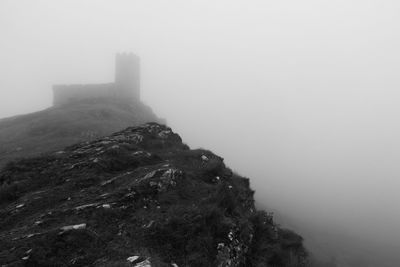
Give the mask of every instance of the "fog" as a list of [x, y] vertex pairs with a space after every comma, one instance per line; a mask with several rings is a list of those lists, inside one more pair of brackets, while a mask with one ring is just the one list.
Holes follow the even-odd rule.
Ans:
[[142, 58], [142, 97], [190, 146], [207, 148], [225, 158], [226, 163], [240, 174], [250, 178], [258, 201], [264, 205], [299, 219], [337, 229], [381, 243], [400, 244], [400, 196], [398, 192], [400, 188], [400, 128], [399, 124], [400, 104], [400, 2], [389, 0], [303, 0], [262, 1], [204, 0], [133, 1], [69, 0], [62, 1], [0, 0], [0, 118], [34, 111], [49, 107], [52, 100], [51, 85], [57, 83], [82, 83], [113, 81], [115, 52], [134, 52]]

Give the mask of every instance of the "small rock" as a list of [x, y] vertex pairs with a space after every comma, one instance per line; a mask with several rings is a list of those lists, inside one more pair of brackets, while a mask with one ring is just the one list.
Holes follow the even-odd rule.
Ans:
[[102, 198], [103, 198], [109, 195], [109, 193], [105, 193], [99, 196], [101, 197]]
[[103, 204], [102, 207], [106, 209], [112, 208], [111, 207], [111, 205], [109, 204]]
[[98, 203], [90, 203], [92, 204], [87, 204], [76, 207], [75, 206], [75, 210], [82, 210], [88, 208], [93, 207], [98, 205]]
[[132, 257], [128, 257], [127, 260], [128, 261], [133, 264], [135, 264], [134, 267], [151, 267], [151, 263], [150, 263], [149, 259], [143, 258], [145, 257], [135, 256], [130, 256]]
[[234, 237], [233, 233], [231, 230], [228, 235], [228, 238], [232, 241]]
[[204, 161], [208, 161], [209, 160], [207, 156], [203, 155], [202, 154], [201, 159]]
[[155, 171], [151, 171], [151, 172], [146, 174], [143, 178], [143, 180], [149, 179], [155, 176], [158, 170], [153, 170]]
[[34, 234], [28, 234], [26, 237], [26, 238], [30, 238], [35, 236], [39, 234], [36, 233], [32, 233]]
[[137, 151], [131, 154], [134, 156], [139, 156], [145, 154], [145, 152], [143, 151]]
[[151, 264], [149, 259], [147, 259], [141, 262], [135, 264], [137, 265], [134, 265], [134, 267], [151, 267]]
[[169, 137], [168, 136], [172, 133], [171, 132], [170, 130], [164, 130], [160, 132], [159, 132], [158, 136], [161, 138], [165, 139]]
[[153, 225], [155, 221], [153, 220], [151, 221], [146, 225], [145, 224], [145, 228], [149, 228]]
[[130, 256], [132, 257], [128, 257], [127, 260], [128, 261], [132, 263], [133, 263], [139, 259], [141, 257], [137, 256]]
[[17, 209], [21, 208], [25, 206], [25, 204], [20, 204], [16, 206], [16, 210]]
[[59, 228], [64, 232], [74, 230], [81, 230], [86, 228], [86, 223], [84, 223], [82, 224], [74, 225], [66, 226]]
[[30, 257], [30, 255], [23, 257], [22, 260], [28, 260]]

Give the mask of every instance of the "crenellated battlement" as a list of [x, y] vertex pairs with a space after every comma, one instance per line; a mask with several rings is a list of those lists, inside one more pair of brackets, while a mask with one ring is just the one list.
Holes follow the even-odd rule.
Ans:
[[136, 55], [132, 53], [117, 53], [115, 59], [115, 79], [114, 83], [98, 84], [80, 84], [58, 85], [53, 85], [53, 92], [54, 96], [53, 105], [62, 105], [86, 99], [105, 98], [110, 98], [131, 103], [135, 101], [140, 101], [140, 58]]

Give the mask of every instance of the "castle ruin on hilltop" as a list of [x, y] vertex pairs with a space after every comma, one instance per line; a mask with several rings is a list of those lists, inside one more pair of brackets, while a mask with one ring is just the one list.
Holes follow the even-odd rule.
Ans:
[[114, 99], [129, 103], [140, 101], [140, 61], [139, 57], [131, 53], [122, 53], [116, 55], [115, 64], [115, 80], [113, 83], [97, 84], [53, 85], [53, 91], [54, 96], [53, 105], [57, 106], [88, 99], [94, 99], [105, 98]]

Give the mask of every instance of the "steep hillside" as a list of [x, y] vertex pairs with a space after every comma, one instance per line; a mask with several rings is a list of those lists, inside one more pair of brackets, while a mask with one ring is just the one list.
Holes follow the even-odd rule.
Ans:
[[249, 186], [249, 180], [233, 173], [223, 164], [223, 159], [206, 150], [191, 150], [170, 128], [154, 123], [136, 126], [93, 141], [81, 143], [43, 156], [9, 163], [0, 173], [0, 218], [0, 263], [4, 266], [213, 266], [277, 266], [294, 267], [305, 266], [307, 256], [302, 244], [302, 238], [291, 231], [279, 228], [274, 222], [271, 214], [255, 210], [253, 192]]
[[101, 136], [105, 136], [130, 126], [139, 125], [148, 121], [163, 122], [152, 111], [149, 107], [140, 102], [135, 103], [131, 105], [107, 99], [92, 99], [58, 107], [53, 107], [39, 112], [0, 120], [0, 167], [4, 165], [8, 160], [15, 158], [33, 156], [45, 152], [53, 151], [78, 142], [92, 140]]

